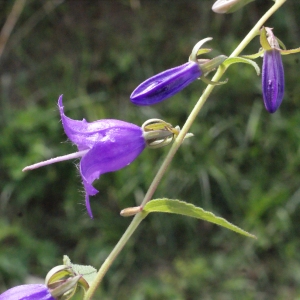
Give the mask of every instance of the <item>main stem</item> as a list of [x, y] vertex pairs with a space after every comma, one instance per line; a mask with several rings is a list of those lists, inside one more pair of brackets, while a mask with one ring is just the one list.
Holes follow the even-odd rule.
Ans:
[[[206, 88], [190, 114], [187, 120], [173, 144], [165, 159], [152, 182], [147, 192], [141, 205], [143, 207], [152, 197], [158, 185], [177, 151], [182, 143], [185, 136], [188, 132], [199, 112], [214, 88], [215, 87], [209, 84]], [[102, 265], [98, 272], [95, 280], [86, 294], [84, 300], [90, 300], [107, 271], [114, 260], [120, 252], [142, 220], [145, 216], [143, 212], [141, 212], [136, 215], [118, 243]], [[254, 37], [256, 36], [260, 29], [272, 14], [278, 10], [278, 8], [284, 4], [287, 0], [277, 0], [275, 4], [267, 11], [242, 41], [232, 53], [230, 57], [238, 56]], [[218, 82], [227, 69], [224, 68], [219, 68], [212, 79], [212, 81]]]

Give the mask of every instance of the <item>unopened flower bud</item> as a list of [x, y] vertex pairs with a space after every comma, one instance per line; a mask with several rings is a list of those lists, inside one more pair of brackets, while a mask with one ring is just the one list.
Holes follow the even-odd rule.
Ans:
[[285, 84], [284, 79], [284, 70], [280, 51], [279, 44], [276, 38], [273, 33], [271, 28], [265, 28], [268, 36], [267, 40], [269, 44], [269, 48], [265, 50], [263, 55], [262, 78], [262, 86], [263, 98], [265, 107], [268, 112], [273, 113], [277, 110], [282, 102], [284, 94], [284, 88]]
[[230, 13], [234, 12], [247, 4], [255, 0], [217, 0], [212, 7], [212, 10], [216, 13], [222, 14], [226, 13]]

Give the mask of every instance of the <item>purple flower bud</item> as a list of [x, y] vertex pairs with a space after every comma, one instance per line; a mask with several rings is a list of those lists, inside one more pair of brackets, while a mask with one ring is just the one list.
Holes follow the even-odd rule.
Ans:
[[94, 195], [99, 192], [92, 186], [93, 181], [99, 178], [101, 174], [116, 171], [130, 164], [144, 149], [146, 145], [142, 130], [139, 126], [119, 120], [108, 119], [104, 119], [89, 123], [84, 119], [81, 121], [73, 120], [65, 116], [62, 101], [62, 96], [60, 96], [58, 104], [64, 130], [69, 139], [76, 145], [80, 151], [86, 151], [82, 157], [80, 164], [80, 174], [82, 178], [86, 194], [85, 200], [87, 209], [90, 216], [92, 216], [89, 200], [89, 197]]
[[274, 49], [264, 51], [262, 71], [262, 88], [264, 103], [266, 108], [268, 112], [273, 113], [278, 109], [283, 99], [284, 93], [284, 72], [281, 55], [279, 50], [272, 48]]
[[0, 300], [38, 300], [36, 299], [43, 300], [55, 300], [55, 299], [50, 293], [46, 285], [42, 284], [30, 284], [26, 285], [22, 285], [14, 287], [6, 291], [0, 295]]
[[132, 93], [130, 97], [131, 100], [134, 104], [144, 106], [148, 105], [152, 105], [162, 101], [172, 96], [177, 93], [183, 89], [202, 75], [202, 71], [197, 63], [191, 61], [184, 64], [180, 66], [167, 70], [156, 75], [150, 78], [139, 85]]

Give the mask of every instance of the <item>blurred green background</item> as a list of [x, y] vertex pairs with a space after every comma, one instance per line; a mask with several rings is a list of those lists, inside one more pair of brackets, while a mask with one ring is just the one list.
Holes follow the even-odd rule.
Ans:
[[[168, 149], [146, 150], [129, 166], [117, 172], [103, 175], [94, 185], [101, 192], [90, 199], [95, 219], [91, 221], [85, 211], [83, 189], [76, 165], [78, 161], [68, 161], [25, 173], [21, 171], [26, 165], [76, 151], [63, 132], [57, 107], [58, 96], [63, 93], [66, 114], [73, 119], [92, 121], [103, 118], [115, 118], [141, 125], [148, 118], [161, 118], [174, 125], [182, 125], [205, 87], [204, 83], [197, 81], [171, 99], [151, 107], [137, 107], [130, 103], [129, 96], [134, 88], [145, 79], [159, 72], [186, 62], [192, 48], [197, 41], [209, 36], [215, 38], [207, 45], [214, 49], [210, 57], [222, 54], [229, 55], [273, 1], [257, 0], [232, 15], [216, 15], [211, 10], [214, 1], [202, 0], [111, 0], [28, 0], [24, 2], [18, 0], [19, 5], [23, 5], [0, 59], [0, 291], [28, 281], [34, 277], [44, 278], [49, 269], [62, 263], [62, 256], [67, 253], [74, 263], [91, 264], [98, 269], [130, 223], [130, 218], [119, 217], [120, 210], [140, 203]], [[283, 57], [286, 76], [286, 92], [281, 108], [271, 116], [263, 108], [260, 78], [250, 66], [238, 64], [232, 66], [227, 72], [228, 84], [216, 88], [190, 130], [196, 136], [183, 143], [154, 197], [176, 198], [187, 201], [211, 211], [257, 236], [256, 241], [208, 223], [180, 216], [152, 214], [145, 220], [126, 246], [107, 274], [95, 299], [171, 300], [208, 299], [300, 299], [300, 115], [299, 54]], [[300, 1], [290, 0], [266, 23], [289, 49], [300, 47]], [[1, 0], [0, 19], [2, 28], [15, 2]], [[242, 54], [256, 53], [260, 46], [257, 37]], [[2, 38], [0, 47], [5, 46]], [[261, 65], [261, 57], [256, 62]]]

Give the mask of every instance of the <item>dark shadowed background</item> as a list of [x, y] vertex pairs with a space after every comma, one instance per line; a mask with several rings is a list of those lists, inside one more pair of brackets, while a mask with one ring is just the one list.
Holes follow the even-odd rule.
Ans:
[[[119, 217], [122, 209], [140, 203], [168, 149], [146, 150], [129, 166], [117, 172], [105, 174], [93, 185], [101, 192], [90, 199], [95, 219], [90, 221], [85, 209], [83, 189], [76, 165], [79, 161], [68, 161], [24, 173], [21, 171], [26, 165], [76, 151], [63, 132], [57, 107], [58, 96], [63, 93], [66, 114], [73, 119], [93, 121], [104, 118], [115, 118], [141, 125], [148, 118], [161, 118], [175, 125], [182, 125], [205, 87], [203, 82], [197, 81], [169, 100], [151, 107], [136, 107], [129, 100], [129, 95], [138, 84], [154, 74], [186, 62], [192, 48], [197, 41], [209, 36], [214, 39], [206, 45], [214, 49], [208, 57], [224, 54], [229, 55], [265, 11], [272, 5], [273, 1], [257, 0], [232, 15], [216, 15], [211, 10], [214, 1], [202, 0], [105, 0], [27, 0], [9, 36], [0, 60], [0, 291], [29, 281], [33, 276], [43, 278], [53, 266], [61, 264], [63, 255], [68, 254], [74, 263], [91, 264], [98, 269], [130, 223], [130, 218]], [[231, 66], [226, 75], [228, 83], [215, 89], [190, 130], [196, 136], [184, 142], [154, 196], [185, 200], [212, 212], [256, 235], [259, 239], [253, 240], [208, 223], [180, 216], [152, 214], [144, 221], [107, 274], [95, 299], [172, 300], [215, 299], [220, 300], [243, 299], [300, 299], [300, 115], [299, 54], [283, 57], [286, 76], [286, 88], [284, 100], [279, 111], [272, 115], [265, 111], [262, 100], [260, 79], [251, 66], [238, 64]], [[288, 49], [300, 47], [300, 1], [288, 0], [286, 4], [266, 23], [286, 45]], [[15, 2], [1, 0], [0, 5], [0, 24], [2, 28]], [[257, 37], [242, 54], [256, 53], [260, 47]], [[262, 58], [256, 62], [261, 66]], [[0, 47], [5, 46], [2, 38]]]

